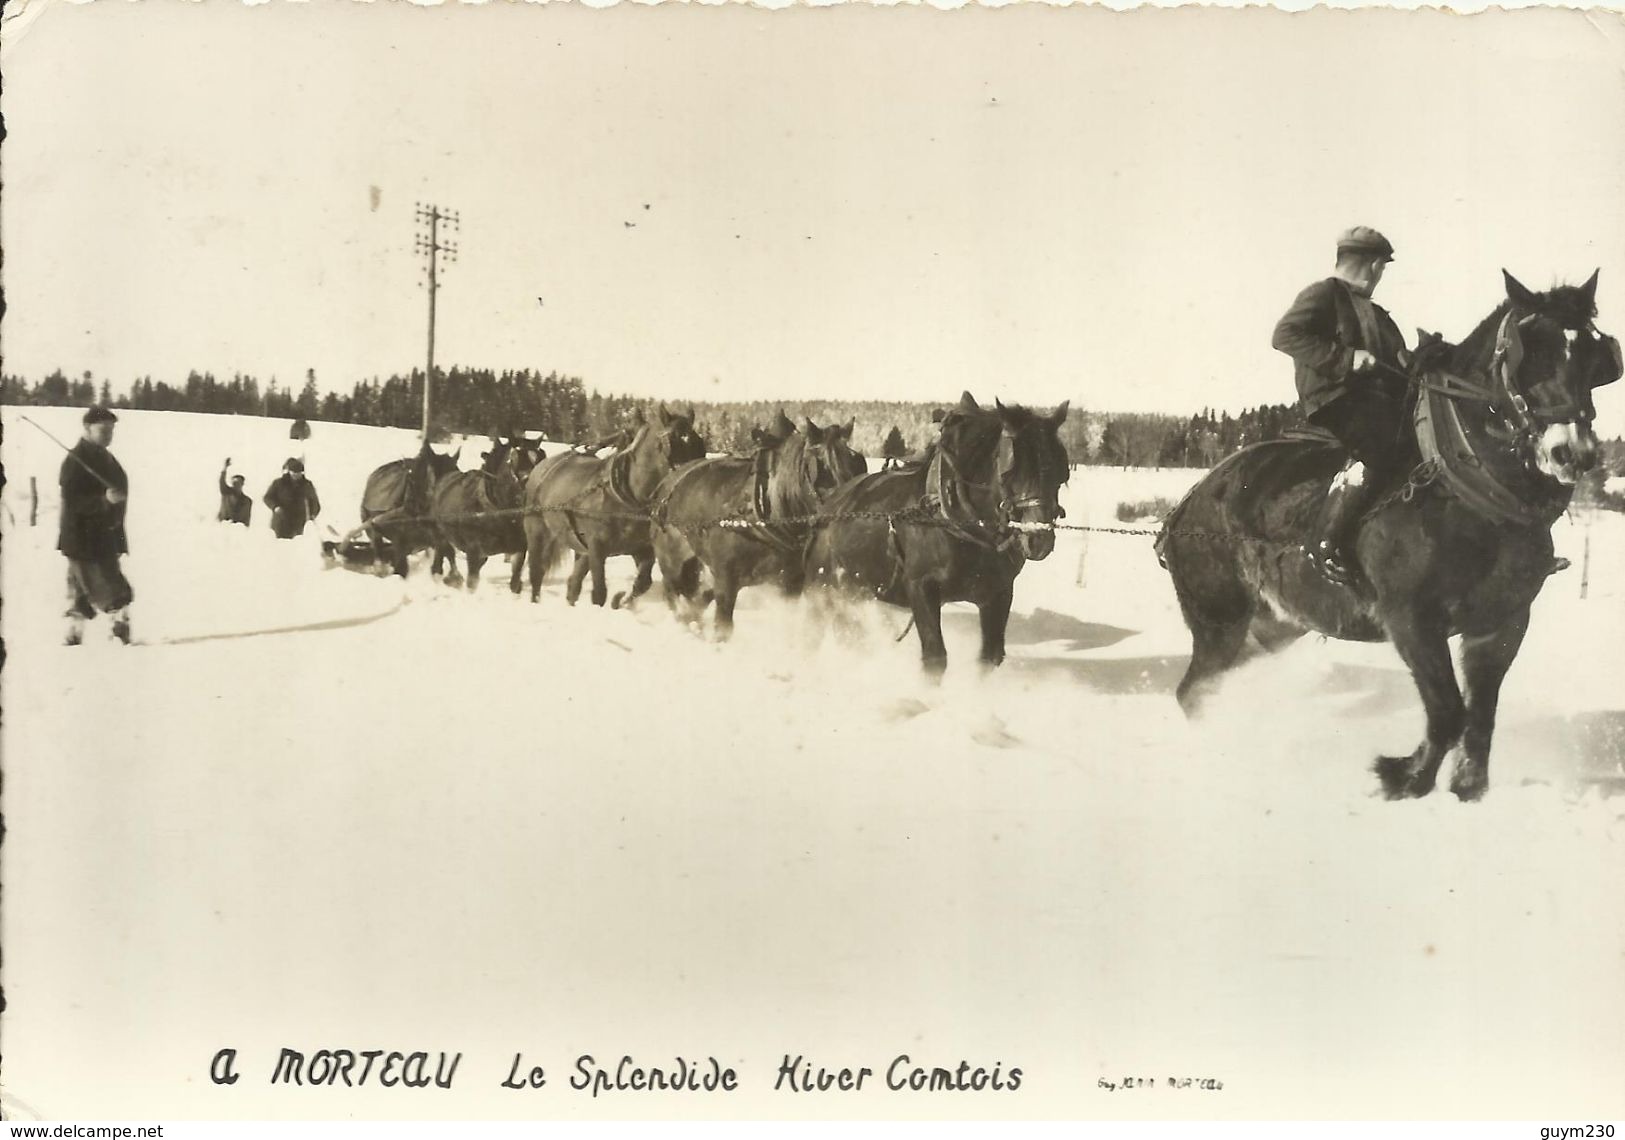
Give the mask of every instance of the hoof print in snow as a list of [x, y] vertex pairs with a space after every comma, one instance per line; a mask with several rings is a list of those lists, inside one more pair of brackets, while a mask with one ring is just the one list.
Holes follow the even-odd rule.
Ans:
[[1020, 740], [1006, 731], [1003, 723], [997, 717], [991, 717], [971, 732], [971, 737], [973, 741], [986, 747], [1001, 748], [1010, 748], [1019, 746]]
[[923, 702], [912, 698], [905, 698], [897, 701], [885, 708], [882, 715], [884, 720], [894, 723], [909, 720], [929, 711], [929, 706]]

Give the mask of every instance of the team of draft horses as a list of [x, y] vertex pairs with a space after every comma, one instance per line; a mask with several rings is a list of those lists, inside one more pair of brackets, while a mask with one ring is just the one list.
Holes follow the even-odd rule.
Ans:
[[[1427, 712], [1424, 738], [1411, 754], [1375, 761], [1382, 793], [1393, 799], [1427, 795], [1447, 754], [1456, 756], [1450, 787], [1464, 801], [1484, 794], [1499, 686], [1522, 641], [1535, 595], [1557, 567], [1550, 530], [1597, 455], [1591, 390], [1620, 377], [1619, 343], [1596, 330], [1595, 275], [1583, 285], [1533, 292], [1506, 275], [1506, 298], [1457, 345], [1426, 334], [1402, 370], [1345, 348], [1309, 370], [1341, 367], [1348, 389], [1356, 371], [1386, 382], [1405, 411], [1403, 462], [1356, 495], [1371, 449], [1346, 429], [1249, 445], [1217, 464], [1167, 517], [1155, 545], [1193, 639], [1191, 663], [1176, 692], [1187, 713], [1195, 713], [1220, 676], [1253, 652], [1274, 652], [1310, 631], [1345, 639], [1391, 642], [1412, 674]], [[851, 424], [827, 427], [779, 418], [755, 432], [752, 454], [710, 457], [689, 412], [660, 409], [603, 456], [587, 447], [546, 458], [524, 441], [499, 442], [474, 473], [429, 450], [373, 473], [363, 506], [364, 526], [404, 573], [404, 552], [434, 549], [437, 564], [461, 549], [472, 585], [489, 554], [514, 554], [513, 591], [528, 562], [533, 602], [548, 571], [573, 554], [566, 595], [574, 604], [589, 573], [594, 605], [606, 603], [605, 559], [634, 557], [638, 575], [621, 605], [649, 589], [657, 562], [668, 602], [691, 621], [714, 603], [716, 630], [726, 636], [740, 589], [770, 582], [792, 595], [810, 588], [881, 600], [910, 609], [928, 674], [946, 669], [940, 608], [955, 600], [979, 607], [982, 665], [1000, 664], [1015, 580], [1025, 563], [1051, 553], [1071, 465], [1058, 433], [1068, 406], [1044, 414], [1018, 406], [982, 407], [967, 393], [940, 417], [940, 433], [923, 454], [893, 470], [872, 473], [850, 445]], [[1447, 640], [1462, 638], [1459, 680]]]

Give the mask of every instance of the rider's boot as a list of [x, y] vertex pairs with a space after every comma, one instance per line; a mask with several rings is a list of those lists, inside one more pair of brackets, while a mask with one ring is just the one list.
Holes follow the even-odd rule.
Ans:
[[1304, 549], [1309, 560], [1328, 581], [1340, 586], [1349, 586], [1358, 579], [1360, 572], [1352, 557], [1351, 546], [1357, 524], [1370, 505], [1377, 487], [1363, 462], [1353, 461], [1333, 480], [1322, 510], [1316, 539]]

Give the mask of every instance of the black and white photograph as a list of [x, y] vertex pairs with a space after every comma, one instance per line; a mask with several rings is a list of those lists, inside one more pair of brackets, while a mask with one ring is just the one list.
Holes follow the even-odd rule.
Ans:
[[1625, 14], [1618, 6], [1474, 11], [1181, 7], [487, 3], [102, 1], [6, 5], [2, 35], [0, 579], [2, 1117], [7, 1121], [1524, 1121], [1553, 1129], [1625, 1119]]

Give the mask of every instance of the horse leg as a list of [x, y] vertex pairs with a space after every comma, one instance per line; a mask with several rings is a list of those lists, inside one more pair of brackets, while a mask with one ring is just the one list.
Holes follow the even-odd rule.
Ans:
[[488, 556], [481, 552], [471, 550], [466, 553], [467, 572], [466, 581], [467, 588], [472, 592], [478, 588], [480, 571]]
[[1005, 639], [1009, 615], [1013, 599], [1013, 581], [991, 599], [978, 607], [981, 632], [981, 646], [980, 661], [985, 670], [994, 668], [1001, 664], [1005, 657]]
[[634, 555], [637, 568], [636, 577], [628, 601], [633, 601], [652, 588], [652, 579], [655, 562], [655, 552], [652, 545], [637, 550]]
[[[527, 542], [526, 554], [529, 565], [530, 600], [533, 604], [539, 600], [539, 593], [546, 570], [545, 566], [544, 549], [547, 537], [545, 529], [539, 524], [527, 520], [525, 527]], [[514, 581], [517, 582], [518, 572], [516, 567]]]
[[688, 624], [696, 621], [703, 606], [696, 601], [701, 571], [700, 560], [688, 552], [687, 546], [662, 538], [657, 541], [655, 549], [661, 570], [663, 597], [668, 607], [681, 623]]
[[1381, 781], [1386, 799], [1418, 798], [1433, 791], [1443, 756], [1460, 740], [1465, 714], [1463, 700], [1456, 680], [1444, 622], [1409, 613], [1389, 623], [1390, 638], [1411, 673], [1425, 707], [1427, 724], [1424, 739], [1409, 757], [1379, 757], [1374, 768]]
[[1197, 717], [1217, 686], [1218, 678], [1236, 664], [1259, 610], [1257, 594], [1235, 561], [1207, 562], [1179, 557], [1183, 547], [1169, 550], [1169, 564], [1182, 616], [1192, 637], [1192, 655], [1186, 672], [1176, 689], [1176, 697], [1187, 718]]
[[363, 528], [373, 548], [376, 557], [387, 560], [395, 574], [403, 578], [407, 577], [409, 567], [404, 551], [395, 543], [387, 540], [381, 531], [369, 525]]
[[522, 587], [522, 576], [526, 563], [527, 552], [522, 549], [514, 555], [510, 577], [510, 592], [515, 595], [520, 595]]
[[713, 584], [716, 609], [715, 618], [716, 640], [723, 641], [730, 639], [733, 629], [733, 614], [740, 586], [737, 575], [724, 566], [713, 570]]
[[605, 565], [607, 557], [600, 546], [589, 546], [589, 551], [587, 556], [592, 578], [591, 603], [595, 606], [602, 607], [607, 604], [608, 596]]
[[631, 591], [617, 593], [610, 603], [611, 608], [618, 609], [625, 607], [630, 608], [642, 594], [646, 593], [652, 586], [652, 576], [656, 558], [655, 548], [651, 545], [632, 551], [637, 571]]
[[444, 544], [438, 544], [434, 547], [435, 561], [435, 574], [441, 576], [445, 584], [454, 587], [461, 587], [464, 582], [457, 568], [455, 548]]
[[778, 575], [778, 582], [781, 595], [789, 600], [799, 598], [805, 590], [806, 580], [804, 564], [800, 558], [790, 558], [785, 561]]
[[1462, 801], [1477, 801], [1488, 787], [1488, 763], [1501, 684], [1520, 648], [1528, 626], [1529, 610], [1525, 606], [1500, 629], [1488, 634], [1463, 637], [1461, 650], [1462, 672], [1465, 685], [1465, 721], [1462, 737], [1462, 752], [1457, 761], [1449, 789]]
[[947, 656], [941, 628], [941, 602], [940, 590], [936, 582], [928, 579], [911, 583], [909, 587], [910, 604], [921, 647], [922, 663], [926, 673], [932, 680], [939, 680], [946, 670]]
[[[573, 606], [578, 602], [584, 580], [591, 566], [589, 555], [585, 552], [577, 551], [574, 556], [572, 567], [567, 579], [566, 596], [567, 603]], [[533, 577], [535, 572], [533, 567]]]
[[1213, 622], [1197, 620], [1187, 614], [1187, 623], [1191, 633], [1193, 646], [1191, 660], [1186, 672], [1176, 689], [1176, 698], [1187, 717], [1196, 717], [1214, 690], [1217, 678], [1234, 665], [1244, 647], [1252, 619], [1249, 613], [1238, 618]]

